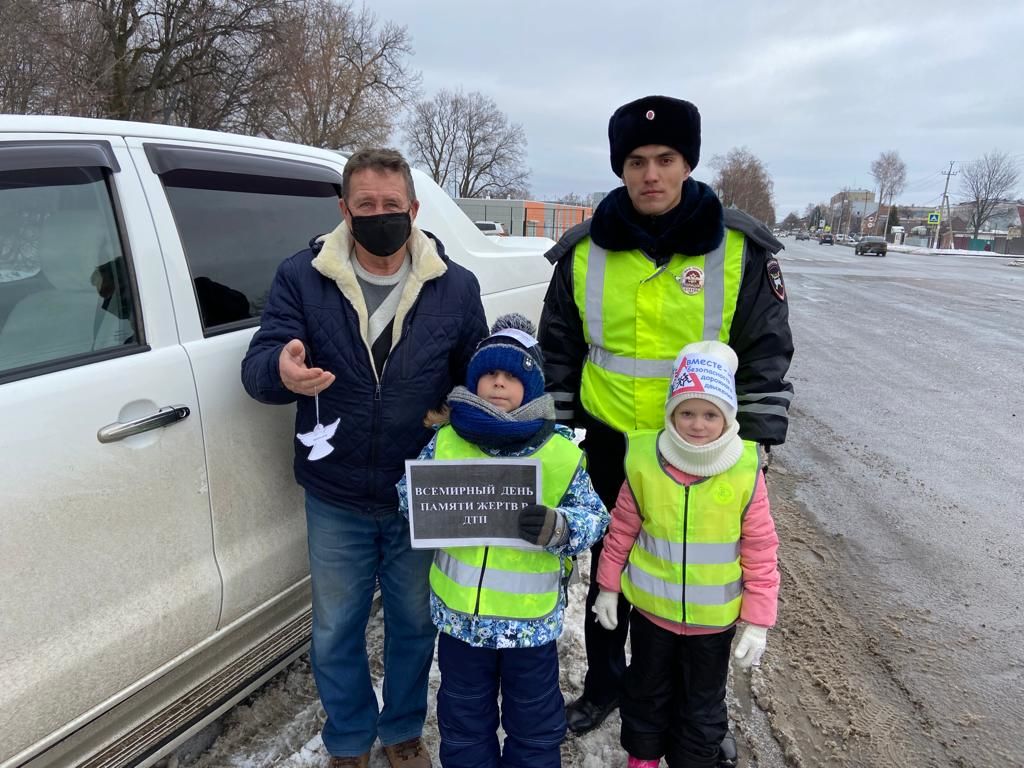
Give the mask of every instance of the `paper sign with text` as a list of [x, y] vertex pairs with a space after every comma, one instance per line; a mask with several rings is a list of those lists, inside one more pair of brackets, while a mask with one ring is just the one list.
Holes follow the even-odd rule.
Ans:
[[480, 460], [406, 460], [406, 466], [411, 544], [414, 549], [486, 545], [498, 545], [529, 549], [538, 549], [517, 536], [519, 511], [524, 506], [537, 503], [541, 496], [541, 467], [538, 459], [484, 459]]

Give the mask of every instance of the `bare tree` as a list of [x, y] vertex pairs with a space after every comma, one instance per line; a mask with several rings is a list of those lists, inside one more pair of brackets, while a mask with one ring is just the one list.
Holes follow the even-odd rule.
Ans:
[[460, 124], [465, 101], [461, 94], [443, 89], [430, 100], [422, 100], [414, 105], [413, 110], [404, 127], [404, 137], [414, 163], [420, 164], [442, 188], [448, 189], [450, 180], [454, 175], [460, 152], [461, 131]]
[[485, 197], [526, 196], [529, 172], [525, 165], [526, 137], [521, 125], [511, 123], [493, 100], [478, 92], [469, 93], [441, 91], [431, 100], [418, 102], [405, 124], [405, 136], [413, 162], [426, 168], [437, 182], [458, 197]]
[[6, 0], [0, 4], [0, 112], [26, 114], [38, 111], [43, 88], [52, 74], [48, 65], [49, 59], [39, 32], [42, 27], [42, 14], [37, 2], [30, 0]]
[[60, 0], [66, 16], [81, 20], [83, 11], [92, 23], [95, 44], [82, 47], [79, 37], [65, 36], [64, 47], [80, 52], [78, 65], [68, 73], [77, 76], [76, 89], [99, 93], [98, 103], [102, 116], [123, 119], [137, 119], [161, 122], [185, 122], [178, 117], [180, 98], [190, 88], [196, 90], [195, 81], [220, 77], [224, 72], [250, 66], [252, 53], [272, 30], [275, 22], [274, 12], [281, 6], [274, 0]]
[[282, 14], [288, 5], [273, 8], [264, 18], [264, 23], [253, 25], [242, 34], [224, 35], [215, 45], [209, 45], [203, 36], [199, 35], [183, 45], [183, 58], [193, 60], [187, 67], [188, 76], [167, 85], [160, 99], [162, 106], [160, 121], [201, 128], [227, 130], [242, 133], [262, 133], [275, 102], [274, 96], [280, 89], [283, 77], [275, 56], [281, 38]]
[[364, 6], [356, 10], [348, 0], [300, 0], [286, 23], [283, 43], [278, 52], [278, 66], [285, 75], [281, 89], [278, 93], [276, 115], [267, 129], [268, 134], [312, 145], [341, 149], [384, 144], [391, 134], [400, 108], [418, 95], [420, 76], [409, 67], [407, 59], [413, 54], [407, 28], [388, 22], [379, 24], [375, 15]]
[[[891, 207], [895, 196], [901, 193], [906, 185], [906, 166], [895, 149], [881, 153], [871, 165], [871, 173], [879, 187], [879, 208], [888, 201], [888, 205]], [[876, 216], [876, 229], [882, 225], [881, 216]]]
[[18, 0], [6, 0], [0, 4], [0, 103], [7, 109], [29, 113], [55, 113], [187, 124], [215, 128], [231, 123], [227, 117], [246, 110], [250, 97], [264, 98], [267, 66], [259, 66], [257, 59], [266, 59], [276, 14], [294, 0]]
[[466, 118], [460, 126], [462, 159], [458, 189], [458, 197], [481, 197], [487, 195], [506, 195], [513, 189], [523, 189], [530, 173], [525, 167], [526, 136], [519, 124], [510, 124], [505, 114], [499, 110], [494, 101], [478, 92], [467, 95]]
[[715, 155], [709, 165], [717, 171], [712, 185], [724, 206], [739, 208], [770, 226], [775, 224], [775, 214], [773, 198], [773, 183], [763, 163], [746, 147], [732, 149], [726, 156]]
[[977, 160], [963, 165], [961, 169], [961, 190], [971, 200], [971, 212], [969, 223], [976, 238], [1000, 201], [1010, 196], [1015, 189], [1019, 180], [1020, 168], [1008, 154], [994, 150]]
[[782, 227], [790, 230], [800, 226], [800, 218], [796, 211], [792, 211], [782, 220]]
[[829, 206], [824, 203], [808, 203], [805, 209], [804, 218], [807, 229], [816, 229], [824, 224]]
[[556, 199], [553, 202], [561, 204], [585, 207], [591, 207], [590, 196], [579, 194], [574, 192], [571, 192]]
[[419, 76], [407, 67], [411, 49], [406, 28], [379, 22], [366, 8], [355, 10], [349, 0], [9, 0], [0, 0], [0, 105], [5, 111], [67, 114], [153, 121], [274, 136], [343, 149], [388, 140], [402, 104], [418, 95]]

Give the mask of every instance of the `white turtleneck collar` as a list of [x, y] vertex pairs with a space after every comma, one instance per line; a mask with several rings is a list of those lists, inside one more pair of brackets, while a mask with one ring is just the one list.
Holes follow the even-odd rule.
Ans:
[[666, 419], [665, 429], [658, 435], [658, 448], [663, 457], [673, 466], [682, 471], [696, 476], [707, 477], [725, 472], [738, 462], [744, 450], [743, 442], [738, 434], [739, 426], [735, 419], [722, 435], [713, 442], [700, 446], [690, 444], [678, 434], [670, 420]]

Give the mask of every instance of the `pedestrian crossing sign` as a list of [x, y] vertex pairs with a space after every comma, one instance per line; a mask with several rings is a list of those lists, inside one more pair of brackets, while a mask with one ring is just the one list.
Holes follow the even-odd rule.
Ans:
[[940, 223], [940, 212], [935, 211], [928, 214], [927, 221], [928, 225], [936, 225]]

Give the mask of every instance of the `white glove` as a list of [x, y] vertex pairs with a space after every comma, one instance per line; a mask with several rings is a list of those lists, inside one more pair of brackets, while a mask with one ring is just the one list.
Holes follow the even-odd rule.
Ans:
[[596, 615], [597, 620], [605, 630], [614, 630], [617, 626], [617, 608], [619, 597], [619, 593], [601, 589], [592, 610]]
[[740, 669], [747, 670], [754, 666], [759, 666], [766, 644], [767, 628], [748, 624], [743, 629], [735, 649], [734, 656]]

